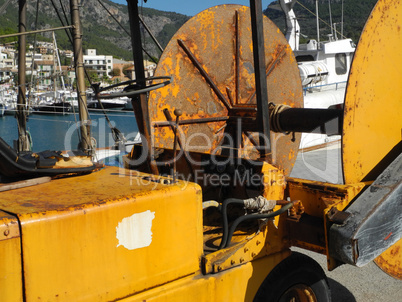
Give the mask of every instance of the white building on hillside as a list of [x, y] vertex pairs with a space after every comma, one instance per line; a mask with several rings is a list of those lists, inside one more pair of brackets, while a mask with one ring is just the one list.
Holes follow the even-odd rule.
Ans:
[[97, 55], [96, 53], [96, 49], [89, 49], [86, 51], [86, 55], [84, 55], [84, 64], [87, 69], [90, 70], [97, 72], [99, 78], [103, 78], [105, 75], [109, 77], [110, 77], [109, 73], [112, 71], [113, 67], [113, 57], [111, 56], [101, 55]]
[[7, 80], [11, 78], [11, 68], [7, 66], [7, 63], [5, 62], [7, 59], [7, 54], [5, 53], [3, 53], [4, 47], [2, 46], [0, 46], [0, 82], [6, 81]]

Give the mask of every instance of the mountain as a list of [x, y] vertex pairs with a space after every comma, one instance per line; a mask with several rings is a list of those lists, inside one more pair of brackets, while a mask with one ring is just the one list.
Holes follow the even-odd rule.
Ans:
[[[81, 0], [80, 11], [81, 20], [83, 31], [83, 49], [96, 48], [98, 54], [108, 55], [132, 61], [131, 43], [129, 35], [125, 33], [130, 31], [127, 6], [119, 4], [106, 0]], [[38, 29], [51, 28], [63, 26], [71, 23], [69, 11], [69, 1], [63, 1], [41, 0], [39, 4], [38, 14], [36, 14], [37, 10], [37, 1], [27, 1], [27, 31]], [[151, 8], [139, 8], [142, 18], [161, 45], [166, 46], [172, 36], [190, 17], [176, 13], [159, 11]], [[13, 32], [17, 32], [18, 16], [18, 1], [0, 0], [0, 34]], [[60, 49], [72, 49], [71, 44], [65, 32], [58, 30], [56, 33], [57, 42]], [[144, 30], [145, 41], [143, 46], [152, 56], [159, 57], [160, 53], [149, 36]], [[50, 32], [36, 36], [38, 39], [51, 41], [51, 33]], [[35, 36], [31, 35], [27, 39], [32, 42]], [[3, 6], [6, 2], [10, 2], [3, 11]], [[61, 16], [62, 21], [60, 21], [58, 16]], [[118, 24], [119, 22], [124, 29]], [[5, 42], [0, 40], [1, 43]]]
[[[321, 39], [327, 39], [327, 35], [331, 34], [331, 30], [329, 26], [331, 17], [333, 23], [337, 23], [337, 31], [341, 32], [342, 10], [342, 1], [343, 5], [344, 36], [351, 39], [357, 44], [362, 30], [377, 0], [330, 0], [319, 0], [318, 2], [320, 22], [320, 35]], [[299, 0], [294, 7], [294, 10], [300, 26], [301, 34], [305, 36], [304, 41], [301, 38], [301, 43], [311, 39], [316, 39], [317, 35], [316, 29], [315, 4], [316, 0]], [[284, 34], [286, 32], [285, 17], [281, 9], [278, 0], [270, 4], [264, 12], [281, 30]], [[329, 12], [329, 2], [331, 7], [331, 16]], [[338, 38], [340, 37], [339, 33]]]
[[[130, 38], [125, 31], [129, 31], [129, 23], [127, 6], [119, 4], [106, 0], [81, 0], [80, 12], [83, 31], [83, 49], [96, 48], [98, 54], [109, 55], [128, 60], [132, 59], [131, 45]], [[38, 1], [39, 7], [37, 15], [37, 1], [27, 1], [27, 30], [59, 27], [70, 23], [69, 10], [69, 1], [42, 0]], [[139, 7], [141, 16], [162, 46], [166, 46], [172, 35], [191, 17], [180, 14]], [[363, 27], [374, 5], [377, 0], [344, 0], [344, 36], [352, 38], [356, 43]], [[315, 17], [304, 8], [305, 7], [315, 13], [315, 0], [299, 0], [294, 8], [300, 24], [301, 32], [307, 39], [316, 37], [316, 25]], [[18, 17], [18, 1], [0, 0], [0, 35], [17, 31]], [[277, 1], [270, 4], [264, 12], [282, 31], [286, 31], [284, 16]], [[333, 22], [340, 23], [341, 17], [342, 0], [331, 0]], [[65, 32], [58, 30], [56, 34], [59, 49], [73, 49]], [[160, 53], [144, 29], [145, 42], [143, 47], [154, 57], [159, 57]], [[328, 0], [319, 0], [319, 17], [329, 24]], [[320, 33], [322, 37], [330, 33], [329, 27], [324, 27], [324, 22], [320, 22]], [[51, 41], [51, 32], [36, 37], [38, 39]], [[110, 15], [108, 11], [113, 15], [124, 28], [123, 30]], [[32, 42], [35, 36], [31, 35], [27, 39]], [[63, 22], [58, 19], [59, 14]], [[67, 11], [67, 17], [63, 13]], [[5, 42], [0, 39], [0, 43]], [[3, 5], [8, 2], [7, 6]]]

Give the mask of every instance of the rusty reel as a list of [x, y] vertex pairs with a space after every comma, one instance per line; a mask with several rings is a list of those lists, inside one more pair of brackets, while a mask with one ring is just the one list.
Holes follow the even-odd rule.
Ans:
[[[183, 113], [180, 119], [180, 137], [184, 150], [213, 154], [231, 155], [254, 159], [259, 158], [256, 114], [257, 108], [256, 104], [250, 11], [248, 7], [237, 5], [221, 5], [206, 10], [191, 18], [173, 37], [167, 46], [161, 58], [155, 73], [156, 77], [173, 75], [172, 84], [150, 93], [149, 110], [151, 125], [154, 131], [153, 142], [154, 147], [173, 149], [174, 135], [164, 113], [167, 109], [170, 113], [179, 108]], [[297, 64], [292, 51], [282, 33], [268, 18], [264, 17], [264, 33], [267, 86], [269, 102], [288, 105], [292, 107], [303, 107], [302, 88]], [[272, 163], [285, 171], [285, 175], [289, 175], [297, 155], [300, 139], [298, 134], [292, 141], [292, 136], [271, 132]]]

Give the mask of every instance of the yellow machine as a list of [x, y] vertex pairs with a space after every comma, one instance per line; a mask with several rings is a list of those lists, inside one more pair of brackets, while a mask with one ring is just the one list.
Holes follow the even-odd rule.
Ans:
[[[134, 109], [143, 140], [125, 159], [125, 168], [107, 167], [80, 176], [43, 178], [0, 185], [0, 301], [331, 301], [327, 279], [321, 267], [308, 256], [291, 252], [290, 247], [295, 246], [327, 255], [330, 271], [343, 263], [362, 266], [374, 259], [385, 272], [402, 280], [402, 154], [402, 0], [379, 0], [365, 27], [354, 58], [343, 110], [307, 110], [303, 108], [302, 91], [296, 60], [284, 37], [271, 21], [262, 17], [260, 1], [250, 1], [250, 8], [234, 5], [215, 6], [193, 17], [175, 34], [162, 56], [156, 72], [156, 78], [172, 77], [171, 84], [150, 92], [149, 100], [143, 85], [133, 98]], [[342, 133], [342, 162], [345, 184], [332, 184], [289, 177], [298, 152], [301, 132], [317, 128], [324, 132], [333, 131], [334, 119], [336, 132]], [[133, 36], [136, 30], [136, 1], [128, 1]], [[135, 61], [142, 61], [141, 55], [135, 52]]]

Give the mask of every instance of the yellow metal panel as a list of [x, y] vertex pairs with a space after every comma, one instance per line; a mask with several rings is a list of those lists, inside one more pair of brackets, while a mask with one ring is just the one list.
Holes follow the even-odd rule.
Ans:
[[389, 275], [397, 279], [402, 280], [402, 239], [398, 241], [374, 260], [377, 265], [385, 272]]
[[300, 200], [303, 204], [305, 213], [316, 217], [323, 218], [322, 225], [325, 231], [325, 248], [311, 244], [307, 242], [293, 241], [293, 243], [300, 247], [310, 250], [313, 250], [327, 255], [328, 261], [328, 269], [331, 270], [336, 268], [338, 264], [328, 253], [328, 219], [327, 214], [333, 207], [340, 211], [344, 210], [349, 204], [366, 185], [363, 183], [358, 183], [351, 185], [342, 185], [326, 183], [315, 181], [293, 178], [288, 178], [288, 190], [291, 200]]
[[264, 186], [263, 191], [263, 196], [267, 199], [276, 200], [280, 200], [284, 199], [284, 191], [286, 187], [286, 180], [283, 171], [271, 165], [266, 162], [263, 162], [263, 166], [261, 170], [261, 173], [263, 177], [263, 182]]
[[253, 300], [261, 284], [272, 269], [290, 254], [290, 250], [286, 250], [280, 253], [277, 253], [216, 274], [190, 276], [161, 286], [138, 295], [132, 296], [122, 301], [127, 302], [146, 301], [149, 302], [181, 302], [185, 301], [210, 302], [245, 302]]
[[118, 299], [194, 273], [199, 270], [199, 261], [202, 251], [202, 215], [201, 194], [198, 185], [180, 182], [173, 185], [163, 185], [149, 175], [112, 167], [108, 167], [99, 172], [84, 176], [56, 180], [49, 183], [2, 194], [2, 204], [18, 214], [22, 225], [22, 242], [24, 262], [25, 284], [27, 300], [62, 301], [108, 301]]
[[280, 227], [275, 226], [273, 221], [267, 221], [265, 225], [262, 225], [257, 233], [246, 237], [244, 239], [229, 247], [207, 255], [203, 257], [204, 272], [209, 273], [215, 273], [236, 267], [263, 257], [287, 250], [290, 246], [289, 240], [287, 240], [284, 224], [284, 220], [287, 218], [284, 213], [281, 217], [282, 223]]
[[327, 211], [334, 206], [339, 210], [343, 210], [358, 193], [364, 188], [365, 184], [363, 183], [359, 183], [351, 185], [346, 185], [334, 184], [308, 180], [293, 178], [288, 178], [288, 190], [291, 200], [300, 200], [303, 204], [305, 213], [317, 217], [323, 218]]
[[0, 211], [0, 301], [23, 301], [22, 290], [22, 276], [21, 255], [19, 231], [17, 219], [11, 215]]
[[[387, 167], [383, 163], [384, 157], [399, 144], [399, 150], [402, 138], [402, 4], [402, 0], [379, 0], [372, 12], [366, 24], [357, 48], [348, 83], [345, 101], [345, 108], [343, 136], [343, 166], [345, 183], [351, 183], [374, 180], [377, 174]], [[395, 277], [402, 278], [402, 263], [401, 240], [376, 259], [377, 264], [386, 272]], [[374, 170], [379, 165], [378, 172], [371, 175], [370, 171]]]
[[343, 167], [345, 183], [355, 183], [374, 179], [367, 179], [367, 175], [402, 138], [402, 5], [402, 0], [379, 0], [366, 24], [357, 48], [348, 83], [345, 100], [345, 109], [342, 144]]

